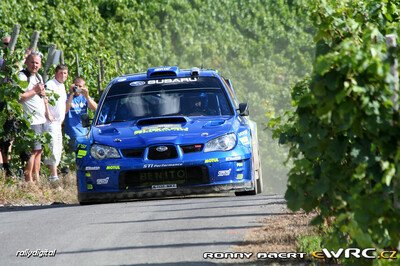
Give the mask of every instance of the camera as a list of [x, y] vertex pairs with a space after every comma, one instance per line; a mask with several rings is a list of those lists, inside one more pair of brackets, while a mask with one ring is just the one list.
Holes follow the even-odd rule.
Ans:
[[82, 89], [77, 86], [74, 86], [73, 88], [73, 92], [76, 93], [81, 93], [82, 90], [80, 90]]

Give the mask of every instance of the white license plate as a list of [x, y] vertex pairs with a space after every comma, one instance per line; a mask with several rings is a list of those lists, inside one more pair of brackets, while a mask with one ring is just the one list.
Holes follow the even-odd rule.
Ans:
[[164, 184], [160, 185], [152, 185], [152, 189], [172, 189], [177, 188], [177, 184]]

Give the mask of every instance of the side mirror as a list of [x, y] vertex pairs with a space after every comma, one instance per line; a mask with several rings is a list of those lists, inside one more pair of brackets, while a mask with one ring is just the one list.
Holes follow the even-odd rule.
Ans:
[[240, 103], [239, 106], [239, 115], [244, 116], [249, 116], [249, 112], [248, 105], [247, 103]]
[[90, 122], [89, 115], [87, 114], [82, 114], [80, 117], [82, 125], [84, 128], [89, 127], [90, 127], [91, 121]]

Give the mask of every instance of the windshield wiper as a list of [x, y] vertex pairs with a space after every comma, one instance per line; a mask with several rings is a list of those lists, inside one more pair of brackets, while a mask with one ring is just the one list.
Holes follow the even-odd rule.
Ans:
[[114, 119], [116, 120], [112, 120], [112, 121], [108, 123], [119, 122], [125, 122], [129, 120], [123, 119]]

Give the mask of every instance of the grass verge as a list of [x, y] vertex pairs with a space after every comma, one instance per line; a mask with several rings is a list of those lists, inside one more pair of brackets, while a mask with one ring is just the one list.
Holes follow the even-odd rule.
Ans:
[[[310, 256], [311, 253], [321, 249], [321, 239], [318, 228], [310, 225], [311, 220], [317, 215], [314, 213], [307, 214], [302, 212], [292, 212], [286, 209], [286, 213], [279, 215], [272, 215], [262, 219], [262, 226], [249, 231], [245, 236], [243, 244], [235, 247], [234, 252], [252, 252], [253, 254], [262, 253], [289, 252], [303, 252], [307, 254], [305, 259], [293, 259], [287, 260], [273, 259], [269, 262], [273, 262], [279, 265], [298, 265], [315, 265]], [[256, 262], [257, 258], [255, 255], [250, 258]], [[266, 261], [257, 261], [257, 265], [260, 263], [266, 263]]]
[[0, 177], [0, 206], [10, 206], [33, 205], [65, 203], [66, 204], [77, 204], [76, 189], [76, 179], [74, 174], [67, 174], [69, 175], [60, 176], [60, 180], [55, 182], [50, 182], [44, 177], [42, 177], [37, 181], [33, 183], [22, 180], [18, 178], [5, 178], [2, 174]]

